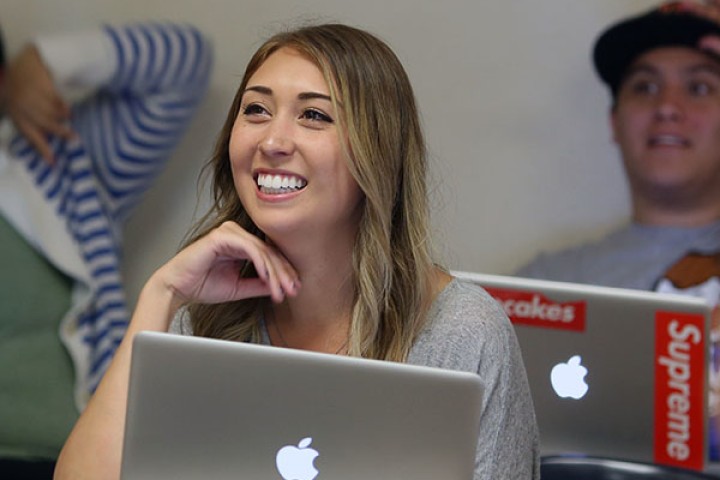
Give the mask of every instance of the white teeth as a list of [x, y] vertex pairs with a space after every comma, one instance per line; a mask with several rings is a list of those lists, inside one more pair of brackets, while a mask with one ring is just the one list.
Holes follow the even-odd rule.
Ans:
[[659, 145], [667, 145], [671, 146], [684, 145], [686, 142], [682, 138], [672, 135], [658, 135], [652, 139], [652, 144]]
[[296, 176], [263, 174], [259, 174], [257, 178], [257, 184], [260, 189], [267, 193], [285, 193], [291, 189], [301, 189], [306, 185], [306, 181]]

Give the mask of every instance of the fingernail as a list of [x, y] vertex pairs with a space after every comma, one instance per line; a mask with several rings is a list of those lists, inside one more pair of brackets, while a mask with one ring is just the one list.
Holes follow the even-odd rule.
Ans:
[[282, 303], [284, 300], [286, 296], [285, 293], [281, 287], [280, 296], [276, 301], [276, 303]]

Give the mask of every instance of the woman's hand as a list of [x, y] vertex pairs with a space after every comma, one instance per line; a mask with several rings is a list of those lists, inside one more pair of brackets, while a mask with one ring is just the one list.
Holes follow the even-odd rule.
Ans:
[[55, 135], [62, 138], [69, 139], [75, 135], [67, 123], [70, 117], [70, 108], [60, 95], [47, 68], [41, 59], [37, 50], [33, 45], [24, 48], [16, 58], [9, 64], [6, 74], [4, 98], [8, 115], [19, 131], [48, 163], [53, 163], [54, 159], [47, 139], [48, 135]]
[[[155, 276], [161, 280], [165, 286], [174, 293], [175, 303], [182, 304], [190, 302], [211, 303], [218, 303], [262, 296], [270, 296], [274, 302], [281, 302], [287, 294], [293, 296], [297, 294], [300, 284], [297, 272], [281, 253], [255, 236], [249, 233], [234, 222], [226, 222], [184, 249], [160, 269]], [[247, 261], [252, 262], [258, 274], [258, 278], [241, 278], [240, 271]]]

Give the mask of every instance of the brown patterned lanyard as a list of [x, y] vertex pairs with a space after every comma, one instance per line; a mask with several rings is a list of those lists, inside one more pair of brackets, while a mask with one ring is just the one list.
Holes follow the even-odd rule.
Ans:
[[[712, 254], [704, 254], [691, 252], [670, 267], [667, 271], [664, 278], [671, 282], [676, 289], [682, 290], [700, 286], [714, 278], [720, 279], [720, 253]], [[711, 326], [711, 338], [715, 346], [712, 350], [711, 361], [715, 373], [720, 372], [720, 348], [718, 348], [718, 340], [720, 336], [720, 300], [712, 311]], [[720, 385], [711, 386], [711, 388], [720, 388]], [[720, 414], [720, 410], [715, 413]]]

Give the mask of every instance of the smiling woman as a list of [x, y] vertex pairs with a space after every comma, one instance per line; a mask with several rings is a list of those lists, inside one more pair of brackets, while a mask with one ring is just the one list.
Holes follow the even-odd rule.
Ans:
[[[322, 249], [329, 253], [339, 248], [336, 265], [344, 265], [348, 274], [350, 266], [347, 246], [352, 246], [359, 223], [362, 192], [350, 172], [351, 161], [343, 148], [337, 121], [338, 115], [323, 74], [314, 63], [296, 49], [284, 46], [273, 53], [249, 78], [242, 94], [240, 108], [232, 129], [229, 147], [229, 155], [236, 191], [240, 201], [257, 227], [284, 253], [309, 241], [313, 248], [323, 245]], [[257, 188], [259, 175], [272, 178], [271, 190]], [[282, 189], [283, 181], [290, 183], [291, 179], [296, 184], [304, 184], [304, 189]], [[290, 259], [294, 265], [300, 259]]]
[[132, 337], [141, 330], [171, 331], [234, 341], [249, 342], [472, 372], [480, 377], [488, 392], [483, 401], [474, 479], [525, 479], [538, 477], [538, 434], [524, 368], [512, 326], [498, 304], [482, 289], [453, 277], [433, 263], [429, 238], [426, 184], [426, 151], [412, 88], [400, 61], [384, 42], [364, 31], [344, 25], [326, 24], [280, 33], [264, 43], [250, 60], [208, 167], [213, 174], [214, 206], [194, 230], [185, 248], [152, 275], [141, 293], [129, 331], [99, 389], [65, 445], [56, 478], [115, 478], [119, 471]]

